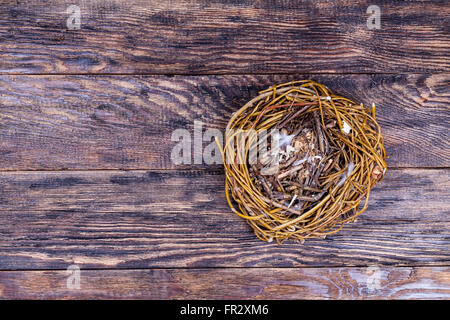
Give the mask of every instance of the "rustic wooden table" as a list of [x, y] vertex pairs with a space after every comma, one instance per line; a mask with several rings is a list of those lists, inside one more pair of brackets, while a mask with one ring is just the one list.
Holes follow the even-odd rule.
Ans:
[[[450, 184], [449, 179], [450, 157], [449, 138], [450, 110], [450, 7], [447, 1], [264, 1], [175, 1], [111, 0], [77, 1], [45, 0], [15, 1], [7, 0], [0, 3], [0, 298], [132, 298], [171, 299], [196, 298], [271, 299], [335, 298], [346, 299], [450, 298]], [[224, 175], [221, 165], [175, 165], [170, 156], [175, 143], [170, 138], [175, 129], [193, 130], [195, 120], [204, 122], [204, 128], [224, 129], [231, 114], [259, 91], [275, 83], [310, 78], [324, 83], [334, 91], [367, 105], [376, 104], [386, 143], [389, 169], [387, 177], [373, 191], [369, 210], [337, 234], [324, 239], [309, 240], [302, 245], [289, 241], [281, 246], [256, 239], [248, 225], [228, 209], [224, 194]]]

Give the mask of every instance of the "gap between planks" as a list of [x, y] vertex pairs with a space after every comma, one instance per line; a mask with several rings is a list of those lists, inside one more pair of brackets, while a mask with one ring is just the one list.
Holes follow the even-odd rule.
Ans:
[[[110, 169], [106, 168], [82, 169], [61, 169], [57, 170], [53, 169], [44, 170], [46, 169], [26, 170], [16, 170], [0, 169], [0, 173], [37, 173], [41, 172], [45, 173], [60, 172], [75, 173], [80, 172], [134, 172], [139, 173], [151, 171], [161, 172], [188, 171], [200, 171], [220, 173], [224, 173], [224, 169], [220, 168], [194, 168], [185, 167], [181, 168], [168, 168], [160, 169], [150, 168], [128, 169]], [[388, 168], [389, 171], [410, 170], [416, 169], [423, 170], [450, 170], [450, 167], [409, 167], [393, 166]]]

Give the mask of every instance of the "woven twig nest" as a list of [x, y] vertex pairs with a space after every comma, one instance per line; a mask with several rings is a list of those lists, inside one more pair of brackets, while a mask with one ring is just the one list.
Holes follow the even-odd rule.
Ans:
[[305, 80], [276, 85], [263, 91], [234, 114], [228, 123], [223, 152], [223, 158], [226, 175], [226, 197], [233, 212], [247, 220], [259, 239], [270, 242], [274, 240], [280, 243], [289, 238], [303, 241], [308, 238], [328, 235], [339, 231], [344, 223], [352, 221], [367, 208], [370, 190], [386, 173], [386, 154], [383, 145], [383, 137], [375, 115], [375, 104], [370, 110], [346, 98], [335, 95], [325, 86], [313, 81]]

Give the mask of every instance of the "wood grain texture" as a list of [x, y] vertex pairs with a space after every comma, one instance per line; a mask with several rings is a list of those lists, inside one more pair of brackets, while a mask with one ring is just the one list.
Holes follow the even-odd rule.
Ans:
[[[0, 299], [394, 299], [450, 299], [450, 143], [449, 129], [450, 117], [450, 8], [446, 1], [347, 1], [271, 1], [212, 1], [98, 0], [90, 1], [32, 0], [26, 2], [5, 0], [0, 8]], [[369, 106], [375, 102], [386, 142], [389, 170], [387, 178], [373, 190], [368, 211], [337, 234], [324, 239], [312, 239], [302, 245], [289, 241], [282, 246], [257, 240], [247, 223], [230, 212], [224, 197], [222, 165], [175, 165], [169, 158], [174, 145], [170, 138], [175, 129], [186, 129], [192, 134], [195, 120], [204, 122], [204, 128], [224, 129], [233, 111], [271, 84], [312, 77], [336, 92]], [[73, 263], [81, 267], [81, 290], [67, 290], [65, 269]], [[81, 30], [67, 30], [67, 7], [73, 4], [81, 6]], [[366, 9], [371, 5], [381, 6], [381, 30], [368, 30]]]
[[[18, 76], [0, 76], [0, 170], [157, 169], [203, 168], [216, 169], [222, 165], [175, 165], [170, 158], [173, 147], [177, 142], [171, 142], [171, 136], [175, 129], [188, 129], [192, 136], [194, 120], [202, 121], [205, 128], [216, 128], [223, 131], [232, 113], [257, 94], [258, 90], [264, 89], [274, 84], [309, 77], [304, 75], [264, 75], [260, 76]], [[389, 158], [387, 163], [391, 167], [450, 167], [450, 139], [448, 127], [450, 120], [450, 73], [423, 75], [317, 75], [312, 78], [329, 86], [331, 90], [370, 107], [373, 101], [377, 106], [377, 117], [381, 125]]]
[[449, 176], [447, 170], [427, 169], [389, 170], [387, 177], [373, 190], [369, 208], [355, 223], [346, 225], [342, 231], [325, 239], [312, 239], [303, 244], [288, 242], [280, 246], [258, 240], [244, 220], [232, 213], [226, 205], [223, 187], [223, 173], [203, 170], [147, 171], [13, 172], [0, 174], [0, 270], [29, 269], [64, 269], [72, 263], [84, 268], [176, 268], [235, 267], [363, 266], [375, 264], [390, 266], [442, 266], [450, 263]]
[[80, 270], [80, 289], [67, 289], [67, 271], [0, 271], [0, 299], [241, 299], [245, 300], [256, 299], [450, 299], [450, 267], [380, 267], [372, 266], [368, 268], [267, 268], [162, 269], [136, 270]]
[[[398, 72], [450, 71], [450, 38], [448, 28], [450, 9], [446, 0], [422, 1], [341, 0], [273, 1], [186, 1], [102, 0], [77, 2], [81, 11], [81, 30], [68, 30], [66, 22], [70, 15], [65, 11], [74, 2], [55, 0], [34, 0], [24, 2], [5, 0], [0, 9], [0, 73], [29, 73], [34, 74], [63, 73], [196, 74], [239, 73], [243, 74], [268, 73]], [[379, 5], [381, 12], [381, 29], [368, 30], [367, 23], [369, 16], [366, 11], [370, 5]]]

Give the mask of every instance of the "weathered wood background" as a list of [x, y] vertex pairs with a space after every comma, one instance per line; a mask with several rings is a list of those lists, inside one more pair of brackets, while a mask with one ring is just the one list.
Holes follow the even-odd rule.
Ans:
[[[192, 1], [96, 0], [92, 1], [34, 0], [28, 2], [5, 0], [0, 4], [0, 299], [117, 298], [190, 299], [300, 299], [304, 298], [379, 299], [450, 299], [450, 28], [450, 7], [447, 1]], [[312, 239], [301, 245], [290, 241], [281, 246], [257, 241], [247, 224], [228, 210], [223, 191], [224, 177], [221, 165], [176, 165], [170, 160], [172, 131], [183, 128], [193, 132], [194, 121], [199, 120], [208, 128], [224, 129], [231, 114], [259, 91], [274, 83], [307, 78], [323, 82], [336, 92], [368, 105], [375, 102], [387, 144], [389, 172], [385, 180], [374, 188], [368, 211], [339, 233], [324, 239]], [[72, 264], [81, 267], [81, 289], [68, 289], [66, 268]], [[79, 5], [81, 14], [81, 30], [67, 29], [68, 6]], [[366, 23], [370, 4], [381, 8], [381, 28], [369, 30]]]

